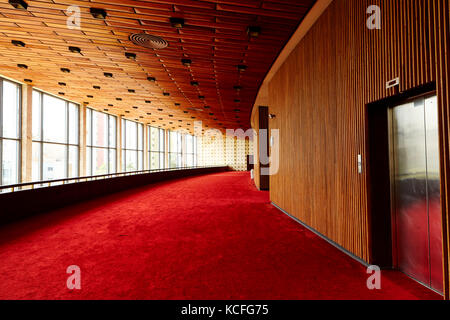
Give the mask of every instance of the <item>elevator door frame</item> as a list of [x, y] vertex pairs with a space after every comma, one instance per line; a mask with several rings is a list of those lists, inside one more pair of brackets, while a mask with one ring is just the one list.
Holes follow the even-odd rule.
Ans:
[[[423, 99], [424, 108], [426, 108], [425, 102], [427, 98], [437, 97], [436, 92], [431, 92], [416, 96], [388, 105], [387, 110], [388, 131], [389, 143], [389, 168], [390, 190], [390, 202], [391, 228], [392, 250], [392, 266], [393, 268], [402, 272], [412, 279], [420, 283], [430, 289], [440, 294], [442, 293], [431, 287], [431, 284], [425, 283], [417, 279], [412, 275], [405, 272], [400, 269], [398, 247], [398, 228], [397, 215], [398, 215], [395, 198], [396, 197], [395, 188], [396, 190], [395, 179], [396, 170], [395, 165], [395, 160], [393, 122], [394, 115], [393, 114], [395, 108], [410, 103], [414, 103], [420, 99]], [[430, 219], [428, 209], [427, 211], [428, 227], [428, 232], [430, 232], [429, 219]], [[442, 178], [442, 173], [440, 169], [439, 176], [439, 182]], [[441, 218], [441, 233], [443, 232], [442, 227], [443, 222]], [[442, 197], [442, 191], [440, 188], [440, 197]], [[428, 241], [430, 241], [430, 234], [428, 234]], [[428, 261], [429, 267], [431, 266], [431, 261]], [[431, 269], [430, 267], [429, 271], [431, 279]], [[441, 213], [442, 211], [442, 200], [441, 202]], [[428, 252], [429, 258], [430, 260], [430, 252]], [[440, 145], [440, 141], [436, 142]], [[442, 234], [442, 242], [444, 238]], [[444, 272], [443, 267], [441, 272]]]
[[[365, 117], [366, 125], [365, 135], [366, 146], [365, 150], [366, 160], [367, 209], [368, 213], [369, 247], [369, 263], [385, 269], [393, 269], [394, 265], [392, 230], [392, 217], [391, 179], [389, 139], [388, 130], [388, 109], [413, 101], [419, 98], [437, 95], [436, 84], [432, 82], [425, 85], [402, 92], [390, 97], [368, 103], [366, 107]], [[446, 195], [442, 190], [443, 186], [442, 181], [440, 186], [441, 200], [442, 247], [444, 252], [447, 247], [447, 236], [444, 213], [446, 209], [445, 204], [447, 200]], [[444, 171], [442, 159], [443, 149], [441, 117], [440, 105], [438, 100], [439, 151], [441, 156], [440, 165], [440, 179]], [[443, 251], [443, 264], [444, 296], [448, 297], [448, 276], [446, 272], [449, 258]]]

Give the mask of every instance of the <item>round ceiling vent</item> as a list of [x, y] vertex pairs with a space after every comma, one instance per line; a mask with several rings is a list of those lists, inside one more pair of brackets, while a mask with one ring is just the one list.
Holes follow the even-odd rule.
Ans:
[[160, 37], [147, 34], [143, 33], [138, 33], [140, 34], [131, 34], [129, 38], [130, 38], [131, 41], [137, 45], [148, 48], [155, 49], [163, 49], [167, 47], [168, 46], [168, 42]]

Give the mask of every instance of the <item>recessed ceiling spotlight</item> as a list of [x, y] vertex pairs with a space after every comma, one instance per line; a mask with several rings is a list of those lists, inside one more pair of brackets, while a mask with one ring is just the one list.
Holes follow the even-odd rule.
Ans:
[[249, 26], [247, 29], [247, 34], [251, 37], [255, 38], [259, 37], [259, 36], [261, 32], [261, 27], [257, 26]]
[[66, 73], [70, 73], [71, 72], [70, 69], [66, 68], [61, 68], [61, 70], [60, 68], [61, 72]]
[[146, 113], [147, 115], [151, 115], [151, 113]]
[[24, 79], [24, 82], [28, 83], [32, 83], [34, 81], [31, 79]]
[[187, 111], [182, 111], [186, 114], [189, 112]]
[[93, 17], [97, 19], [105, 19], [107, 17], [107, 13], [104, 9], [98, 8], [90, 8], [90, 12]]
[[140, 120], [141, 119], [145, 118], [143, 116], [139, 116]]
[[170, 96], [170, 93], [166, 92], [164, 92], [163, 95], [166, 96]]
[[126, 112], [125, 110], [125, 113], [129, 113], [131, 112], [127, 110]]
[[162, 112], [164, 110], [160, 108], [156, 110], [160, 111], [158, 112]]
[[17, 64], [17, 67], [24, 69], [28, 69], [28, 66], [24, 64]]
[[83, 102], [84, 105], [89, 105], [89, 102]]
[[117, 101], [122, 101], [122, 98], [118, 98], [120, 97], [116, 98]]
[[128, 92], [131, 93], [135, 93], [135, 90], [133, 89], [128, 89]]
[[133, 106], [134, 109], [138, 109], [138, 107], [137, 106]]
[[69, 46], [69, 51], [73, 53], [76, 53], [81, 54], [81, 49], [78, 47], [73, 46]]
[[152, 77], [147, 77], [147, 80], [151, 82], [155, 82], [156, 80], [156, 78]]
[[150, 100], [146, 100], [145, 103], [150, 104], [152, 102]]
[[199, 83], [196, 81], [191, 81], [191, 85], [197, 87], [199, 86]]
[[111, 104], [108, 104], [109, 107], [113, 107], [115, 105]]
[[157, 121], [156, 120], [152, 120], [153, 123]]
[[19, 9], [25, 9], [25, 11], [28, 7], [28, 5], [25, 1], [21, 0], [9, 0], [9, 4], [11, 4], [14, 8]]
[[98, 90], [102, 88], [101, 87], [96, 85], [94, 85], [93, 88]]
[[183, 18], [172, 17], [171, 19], [170, 17], [170, 22], [172, 26], [172, 27], [177, 28], [183, 28], [185, 22]]
[[182, 104], [179, 103], [175, 103], [175, 106], [180, 106]]
[[205, 109], [210, 109], [210, 106], [204, 106]]
[[192, 116], [191, 119], [196, 119], [196, 117], [194, 116]]
[[247, 70], [247, 66], [245, 65], [238, 65], [237, 68], [239, 72], [243, 72], [243, 71]]
[[110, 110], [108, 109], [104, 109], [104, 111], [108, 112]]
[[65, 93], [63, 92], [58, 92], [59, 95], [65, 95]]
[[93, 98], [93, 95], [87, 95], [88, 98]]
[[203, 100], [204, 98], [205, 100], [205, 96], [201, 95], [199, 95], [198, 98]]
[[113, 74], [111, 73], [106, 72], [105, 71], [104, 76], [108, 78], [112, 78], [113, 76]]
[[215, 114], [213, 113], [209, 113], [210, 116], [211, 114], [211, 116]]
[[169, 117], [173, 117], [173, 115], [169, 115]]
[[126, 58], [133, 60], [136, 60], [136, 55], [137, 54], [133, 53], [126, 52], [125, 54]]
[[160, 121], [164, 120], [162, 119], [164, 118], [159, 118]]
[[21, 47], [25, 47], [25, 43], [21, 41], [17, 40], [11, 40], [11, 42], [14, 46]]
[[58, 82], [58, 85], [62, 86], [66, 86], [66, 83], [62, 82]]
[[187, 67], [191, 66], [192, 62], [192, 60], [188, 59], [182, 59], [181, 61], [183, 65]]

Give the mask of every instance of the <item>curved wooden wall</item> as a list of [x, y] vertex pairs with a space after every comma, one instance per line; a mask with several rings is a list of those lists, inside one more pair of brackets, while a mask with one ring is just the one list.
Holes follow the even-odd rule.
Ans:
[[[271, 129], [280, 129], [280, 166], [278, 174], [271, 177], [271, 200], [277, 205], [367, 262], [371, 261], [366, 169], [361, 176], [357, 170], [357, 155], [362, 153], [365, 164], [367, 145], [366, 104], [397, 94], [395, 89], [386, 90], [386, 81], [399, 77], [401, 92], [432, 82], [436, 82], [440, 106], [442, 152], [442, 184], [444, 207], [444, 251], [448, 258], [448, 211], [450, 162], [449, 125], [449, 95], [449, 0], [334, 0], [278, 71], [269, 83], [269, 112], [277, 117], [269, 122]], [[381, 6], [382, 30], [370, 30], [366, 27], [367, 9], [371, 5]], [[448, 294], [448, 277], [445, 285]]]

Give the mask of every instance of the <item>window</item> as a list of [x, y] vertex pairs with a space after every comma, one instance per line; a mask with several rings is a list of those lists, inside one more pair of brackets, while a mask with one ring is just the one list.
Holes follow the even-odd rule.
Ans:
[[117, 172], [116, 159], [117, 152], [116, 131], [117, 118], [115, 116], [96, 111], [88, 108], [86, 114], [86, 126], [87, 132], [86, 143], [87, 147], [86, 152], [86, 175], [100, 175], [113, 173]]
[[182, 136], [180, 133], [173, 131], [169, 131], [169, 168], [180, 168], [182, 165]]
[[148, 127], [148, 141], [149, 149], [148, 147], [149, 153], [149, 169], [165, 169], [165, 139], [164, 135], [165, 133], [164, 129], [156, 128], [152, 127]]
[[0, 185], [5, 185], [16, 184], [20, 182], [20, 141], [21, 131], [20, 126], [21, 104], [21, 90], [20, 85], [14, 83], [0, 78]]
[[184, 152], [185, 156], [184, 157], [184, 166], [187, 167], [193, 167], [197, 166], [197, 138], [194, 136], [187, 134], [185, 136], [185, 147]]
[[122, 122], [122, 171], [127, 172], [138, 171], [143, 170], [143, 125], [132, 121], [123, 119]]
[[33, 134], [32, 159], [33, 157], [32, 173], [34, 181], [42, 181], [59, 179], [77, 177], [79, 174], [79, 106], [75, 104], [49, 95], [36, 90], [33, 90], [33, 123], [32, 128]]

